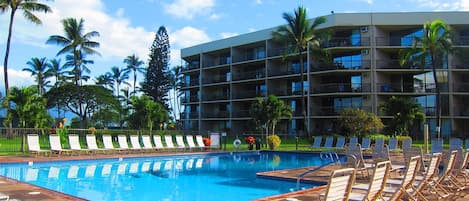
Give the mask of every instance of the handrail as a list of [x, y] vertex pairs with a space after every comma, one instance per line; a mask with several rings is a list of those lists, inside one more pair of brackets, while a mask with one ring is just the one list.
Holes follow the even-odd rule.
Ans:
[[[328, 154], [332, 160], [332, 161], [328, 163], [313, 169], [310, 169], [304, 172], [297, 176], [297, 183], [296, 188], [298, 191], [300, 187], [299, 186], [302, 178], [308, 174], [312, 173], [313, 172], [317, 171], [322, 168], [328, 165], [335, 163], [338, 164], [336, 163], [340, 164], [340, 158], [339, 158], [337, 153], [335, 152], [329, 151], [331, 152], [321, 152], [321, 154], [320, 156], [322, 160], [322, 154]], [[334, 155], [335, 157], [335, 158], [333, 157]]]

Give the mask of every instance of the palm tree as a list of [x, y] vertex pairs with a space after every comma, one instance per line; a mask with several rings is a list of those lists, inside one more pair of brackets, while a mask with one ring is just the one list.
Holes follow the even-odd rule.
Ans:
[[139, 57], [134, 54], [130, 56], [128, 56], [124, 59], [124, 63], [127, 64], [125, 71], [129, 72], [132, 71], [134, 80], [133, 83], [133, 92], [132, 92], [135, 96], [136, 90], [136, 86], [137, 74], [138, 72], [143, 73], [145, 72], [145, 68], [141, 67], [144, 63], [143, 61], [139, 59]]
[[25, 71], [30, 72], [32, 76], [35, 76], [35, 79], [37, 83], [38, 93], [39, 95], [43, 95], [45, 92], [45, 87], [51, 82], [47, 79], [52, 76], [48, 70], [50, 65], [45, 57], [40, 59], [35, 57], [26, 63], [31, 67], [27, 68], [23, 68], [22, 70]]
[[304, 89], [304, 60], [303, 56], [304, 52], [308, 49], [308, 46], [312, 46], [319, 47], [321, 39], [321, 35], [317, 33], [317, 27], [325, 22], [327, 18], [321, 17], [316, 17], [314, 21], [311, 25], [307, 17], [306, 9], [300, 6], [295, 10], [293, 15], [289, 13], [283, 13], [283, 18], [287, 23], [287, 25], [281, 26], [275, 31], [272, 33], [273, 39], [279, 41], [294, 45], [297, 56], [299, 56], [300, 60], [301, 84], [300, 85], [302, 91], [301, 104], [303, 109], [303, 113], [304, 125], [307, 136], [309, 137], [309, 131], [306, 114], [307, 105], [305, 104]]
[[102, 86], [108, 89], [113, 89], [113, 81], [111, 77], [110, 73], [106, 73], [102, 75], [100, 75], [95, 78], [95, 84], [98, 85]]
[[401, 51], [401, 65], [405, 65], [410, 63], [424, 68], [431, 64], [433, 77], [435, 85], [436, 101], [436, 130], [437, 138], [440, 138], [441, 126], [441, 112], [442, 114], [441, 101], [440, 84], [438, 80], [437, 72], [437, 68], [442, 68], [446, 59], [448, 54], [453, 51], [452, 42], [453, 35], [448, 25], [442, 19], [437, 19], [431, 22], [426, 22], [423, 26], [423, 33], [422, 37], [415, 37], [413, 48]]
[[173, 100], [170, 102], [171, 106], [173, 109], [174, 120], [176, 121], [177, 117], [176, 109], [175, 109], [177, 106], [177, 111], [181, 111], [179, 102], [179, 98], [182, 94], [181, 95], [181, 89], [183, 85], [182, 70], [182, 66], [177, 66], [173, 68], [172, 68], [170, 72], [170, 86], [172, 90], [173, 96]]
[[[47, 72], [52, 76], [55, 78], [54, 88], [57, 89], [64, 81], [64, 70], [66, 70], [66, 66], [65, 65], [61, 65], [61, 60], [59, 59], [51, 59], [53, 60], [49, 60], [49, 64]], [[60, 118], [60, 112], [61, 108], [59, 103], [57, 103], [57, 118]]]
[[69, 77], [67, 78], [71, 78], [75, 84], [76, 85], [82, 85], [82, 81], [86, 81], [90, 78], [88, 75], [84, 75], [84, 73], [89, 73], [91, 72], [89, 68], [88, 68], [86, 64], [93, 64], [94, 62], [93, 60], [89, 60], [85, 59], [85, 55], [80, 51], [78, 51], [73, 54], [66, 55], [66, 63], [63, 65], [68, 68], [72, 67], [71, 71], [68, 71]]
[[111, 68], [110, 78], [112, 79], [116, 87], [115, 90], [117, 94], [115, 95], [118, 97], [119, 97], [120, 85], [123, 84], [127, 84], [128, 86], [128, 82], [126, 81], [129, 77], [128, 76], [128, 71], [122, 70], [119, 68], [114, 66], [114, 67]]
[[74, 67], [75, 79], [75, 84], [78, 85], [81, 78], [82, 69], [82, 64], [86, 64], [83, 62], [85, 55], [100, 55], [94, 48], [98, 48], [100, 46], [99, 42], [93, 41], [91, 39], [99, 36], [99, 32], [95, 31], [84, 33], [84, 20], [82, 19], [78, 20], [74, 18], [68, 18], [62, 20], [62, 24], [65, 32], [65, 36], [55, 35], [50, 36], [46, 43], [49, 44], [56, 44], [64, 47], [56, 54], [59, 55], [66, 53], [70, 53], [72, 61], [71, 63]]
[[[14, 16], [18, 10], [23, 10], [23, 15], [27, 20], [36, 24], [42, 24], [42, 22], [37, 16], [32, 13], [37, 11], [47, 13], [52, 12], [51, 8], [47, 5], [42, 3], [37, 2], [37, 0], [0, 0], [0, 11], [3, 13], [10, 9], [11, 9], [9, 25], [5, 55], [4, 60], [4, 72], [5, 92], [7, 97], [9, 90], [8, 91], [9, 86], [8, 79], [8, 61], [10, 49], [12, 33], [13, 31]], [[8, 108], [10, 105], [8, 102]]]

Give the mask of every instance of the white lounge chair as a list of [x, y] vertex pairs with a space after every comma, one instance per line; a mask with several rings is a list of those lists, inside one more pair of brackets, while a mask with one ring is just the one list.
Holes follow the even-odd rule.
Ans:
[[153, 140], [155, 147], [157, 150], [161, 150], [164, 149], [163, 142], [162, 144], [161, 136], [159, 135], [153, 135]]
[[49, 134], [49, 139], [51, 150], [59, 154], [63, 154], [61, 153], [64, 152], [71, 153], [72, 150], [66, 149], [62, 149], [62, 146], [60, 141], [60, 137], [59, 135], [51, 134], [50, 136]]
[[86, 134], [86, 143], [87, 141], [88, 150], [96, 152], [101, 151], [103, 154], [106, 149], [104, 149], [98, 148], [98, 146], [96, 140], [96, 136], [92, 134], [88, 134], [87, 136]]
[[203, 142], [203, 137], [200, 135], [196, 135], [196, 141], [198, 145], [198, 147], [202, 149], [202, 151], [205, 147], [204, 140]]
[[127, 136], [125, 135], [118, 135], [118, 143], [121, 151], [128, 151], [129, 149], [127, 138]]
[[412, 147], [412, 139], [404, 139], [402, 142], [402, 150], [409, 149]]
[[[132, 147], [131, 149], [139, 152], [143, 151], [143, 150], [140, 144], [139, 137], [138, 135], [130, 135], [130, 140]], [[120, 141], [119, 139], [119, 143], [121, 143]]]
[[389, 146], [388, 146], [390, 151], [396, 151], [398, 147], [398, 142], [397, 138], [390, 138], [389, 141]]
[[148, 135], [142, 135], [143, 149], [149, 151], [153, 151], [154, 149], [153, 145], [152, 145], [150, 136]]
[[333, 171], [329, 179], [326, 192], [325, 193], [320, 195], [320, 200], [330, 201], [341, 200], [348, 200], [349, 196], [350, 195], [353, 183], [354, 183], [356, 170], [353, 168], [344, 168], [346, 169], [341, 169]]
[[164, 136], [165, 140], [166, 148], [170, 149], [174, 149], [177, 147], [175, 147], [173, 142], [172, 137], [171, 135], [166, 135]]
[[176, 135], [176, 139], [177, 147], [180, 149], [185, 150], [186, 148], [186, 146], [184, 142], [183, 137], [182, 135]]
[[[413, 184], [417, 175], [419, 171], [420, 161], [421, 161], [420, 156], [414, 156], [416, 157], [412, 157], [406, 167], [406, 171], [404, 175], [404, 178], [400, 180], [394, 180], [393, 182], [387, 181], [387, 184], [392, 184], [384, 188], [384, 192], [390, 195], [388, 200], [397, 200], [401, 199], [403, 195], [412, 196], [412, 194], [415, 189], [413, 186]], [[398, 184], [399, 185], [393, 187], [397, 182]]]
[[438, 176], [438, 171], [441, 159], [442, 154], [440, 153], [433, 153], [431, 157], [430, 161], [424, 175], [421, 178], [417, 177], [417, 181], [413, 187], [413, 192], [411, 196], [412, 197], [417, 198], [415, 197], [419, 197], [423, 200], [427, 200], [427, 198], [423, 195], [422, 191], [426, 188], [431, 185], [435, 185], [433, 183], [433, 178], [439, 177]]
[[51, 151], [49, 150], [41, 150], [39, 140], [39, 135], [35, 134], [28, 134], [27, 136], [28, 148], [29, 152], [36, 153], [36, 155], [40, 155], [38, 154], [43, 153], [46, 155], [51, 153]]
[[186, 141], [188, 145], [189, 149], [191, 149], [191, 150], [195, 148], [199, 148], [195, 145], [194, 139], [192, 135], [187, 135], [185, 136], [186, 140]]
[[322, 136], [315, 136], [314, 139], [313, 146], [312, 144], [311, 148], [321, 148], [322, 140]]
[[327, 137], [326, 138], [325, 143], [323, 147], [324, 148], [333, 148], [333, 142], [334, 138], [333, 136], [329, 136]]
[[[369, 184], [367, 188], [365, 193], [351, 192], [349, 198], [349, 200], [363, 201], [364, 200], [382, 200], [383, 196], [383, 193], [386, 181], [388, 177], [390, 169], [391, 169], [391, 165], [390, 161], [382, 161], [384, 162], [379, 162], [375, 164], [373, 173]], [[354, 188], [354, 186], [352, 186], [352, 191]], [[361, 188], [358, 189], [361, 190]]]
[[218, 133], [210, 133], [210, 139], [211, 143], [210, 145], [210, 149], [220, 149], [220, 134]]
[[89, 149], [85, 149], [81, 148], [81, 146], [79, 140], [79, 136], [75, 134], [71, 134], [67, 137], [69, 138], [70, 149], [79, 154], [81, 152], [89, 153], [90, 151]]
[[102, 136], [104, 148], [107, 150], [112, 150], [110, 151], [116, 150], [120, 150], [118, 149], [117, 149], [114, 147], [111, 135], [104, 135]]
[[344, 149], [345, 143], [345, 137], [340, 136], [340, 137], [337, 138], [337, 140], [335, 148], [338, 149]]

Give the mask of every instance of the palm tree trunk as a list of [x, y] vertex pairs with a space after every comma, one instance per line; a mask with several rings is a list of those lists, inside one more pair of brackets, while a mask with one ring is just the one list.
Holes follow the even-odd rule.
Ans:
[[133, 91], [133, 95], [137, 94], [136, 93], [136, 81], [137, 77], [136, 70], [134, 70], [134, 76]]
[[308, 126], [307, 122], [308, 120], [306, 114], [306, 110], [307, 106], [305, 102], [305, 98], [304, 93], [305, 95], [304, 86], [304, 70], [303, 55], [302, 51], [303, 51], [301, 47], [298, 47], [300, 59], [301, 83], [300, 82], [301, 92], [301, 100], [302, 112], [304, 121], [303, 123], [304, 129], [306, 133], [306, 136], [309, 138], [310, 135]]
[[433, 55], [434, 55], [434, 51], [431, 51], [431, 57], [433, 76], [435, 84], [436, 100], [435, 99], [436, 115], [436, 136], [439, 140], [441, 137], [441, 109], [441, 94], [438, 80], [437, 73], [437, 64], [435, 63], [435, 59]]
[[[12, 32], [13, 26], [14, 17], [16, 10], [14, 9], [12, 9], [10, 17], [9, 30], [7, 40], [5, 55], [4, 60], [4, 74], [5, 92], [5, 97], [7, 97], [9, 93], [9, 89], [8, 72], [8, 61], [10, 49]], [[7, 109], [10, 109], [10, 103], [8, 100], [7, 105]], [[11, 125], [10, 126], [11, 128]]]

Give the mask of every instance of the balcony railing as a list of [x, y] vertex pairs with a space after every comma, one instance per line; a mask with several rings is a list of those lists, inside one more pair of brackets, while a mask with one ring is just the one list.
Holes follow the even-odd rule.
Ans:
[[248, 98], [263, 97], [266, 95], [266, 91], [262, 91], [248, 90], [239, 90], [237, 93], [233, 94], [233, 97], [236, 99]]
[[185, 65], [182, 69], [182, 72], [191, 70], [200, 68], [200, 65], [198, 64], [189, 64]]
[[337, 93], [356, 92], [358, 93], [363, 92], [371, 92], [371, 84], [369, 83], [354, 84], [346, 83], [331, 83], [329, 84], [325, 84], [317, 85], [312, 89], [314, 94], [329, 93]]
[[193, 96], [188, 97], [190, 98], [186, 97], [181, 97], [181, 103], [197, 102], [199, 101], [198, 98], [199, 97], [195, 95]]
[[187, 112], [189, 113], [184, 112], [182, 113], [181, 114], [181, 118], [186, 119], [197, 119], [199, 117], [199, 113], [197, 112]]
[[225, 111], [219, 111], [217, 112], [206, 112], [202, 113], [202, 117], [205, 118], [228, 118], [229, 116], [229, 112]]
[[453, 83], [453, 90], [456, 92], [469, 92], [469, 83], [465, 82], [461, 83]]
[[189, 87], [198, 86], [199, 84], [199, 79], [194, 79], [196, 80], [190, 80], [189, 82], [185, 82], [185, 87]]
[[206, 95], [202, 97], [202, 100], [207, 101], [225, 100], [227, 100], [229, 99], [229, 93], [225, 93], [227, 94], [218, 94], [210, 95]]
[[322, 63], [318, 65], [314, 66], [312, 64], [311, 68], [311, 71], [314, 72], [320, 71], [335, 70], [357, 70], [370, 69], [371, 65], [371, 61], [369, 60], [349, 60], [351, 61], [346, 61], [330, 63]]
[[[405, 83], [401, 84], [389, 83], [377, 83], [377, 87], [379, 92], [394, 93], [392, 92], [403, 93], [431, 93], [435, 92], [435, 85], [433, 84], [428, 84], [420, 86], [415, 86], [414, 83]], [[443, 89], [448, 88], [443, 86], [442, 85], [441, 91], [445, 91]]]
[[215, 77], [207, 78], [203, 79], [203, 84], [213, 84], [218, 83], [227, 82], [229, 81], [228, 77], [224, 76], [213, 76]]
[[407, 36], [405, 37], [376, 37], [376, 45], [379, 46], [413, 46], [415, 40], [413, 36]]
[[321, 45], [323, 48], [342, 47], [350, 47], [369, 46], [370, 44], [370, 38], [368, 37], [333, 37], [332, 39], [328, 41]]
[[264, 78], [265, 76], [265, 72], [263, 71], [248, 71], [250, 72], [245, 72], [233, 74], [233, 81], [246, 80], [251, 79], [255, 79]]
[[268, 55], [268, 57], [272, 57], [277, 56], [286, 55], [290, 54], [295, 53], [295, 47], [291, 46], [289, 47], [285, 47], [275, 48], [269, 49], [267, 53]]
[[[283, 76], [288, 75], [299, 74], [300, 72], [299, 68], [298, 70], [297, 70], [290, 68], [289, 69], [281, 70], [277, 70], [277, 69], [274, 71], [269, 72], [269, 76]], [[306, 67], [304, 71], [306, 72]]]
[[453, 111], [454, 111], [454, 115], [457, 116], [469, 116], [469, 107], [465, 106], [461, 106], [459, 107], [455, 107]]
[[[335, 116], [339, 114], [342, 110], [347, 108], [351, 108], [350, 106], [347, 107], [343, 106], [339, 106], [333, 107], [335, 106], [332, 106], [328, 107], [322, 107], [316, 108], [317, 110], [312, 112], [312, 115], [315, 116]], [[368, 112], [371, 112], [371, 107], [361, 106], [354, 106], [353, 108], [359, 108], [364, 110]]]
[[233, 116], [231, 117], [236, 118], [244, 118], [251, 117], [249, 110], [245, 110], [242, 109], [238, 110], [234, 110], [232, 114]]
[[456, 41], [456, 45], [469, 45], [469, 36], [459, 36], [457, 40]]
[[[300, 87], [287, 89], [281, 90], [283, 89], [275, 89], [275, 87], [272, 87], [269, 94], [271, 94], [277, 96], [292, 96], [301, 95], [302, 92]], [[305, 91], [305, 94], [307, 94], [307, 91]]]

